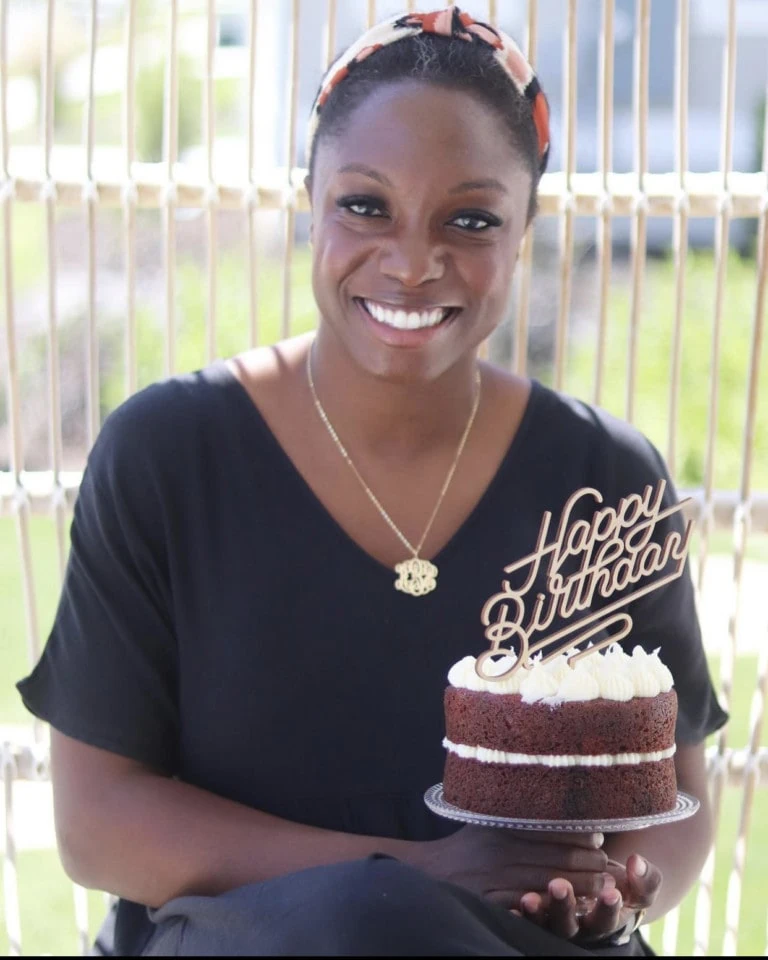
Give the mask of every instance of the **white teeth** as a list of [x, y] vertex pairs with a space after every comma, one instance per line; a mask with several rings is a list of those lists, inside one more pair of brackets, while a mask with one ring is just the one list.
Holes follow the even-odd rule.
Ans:
[[414, 311], [394, 310], [390, 309], [368, 300], [363, 300], [364, 304], [369, 313], [379, 322], [401, 329], [419, 329], [437, 325], [444, 319], [448, 312], [448, 308], [436, 308], [432, 310], [418, 312]]

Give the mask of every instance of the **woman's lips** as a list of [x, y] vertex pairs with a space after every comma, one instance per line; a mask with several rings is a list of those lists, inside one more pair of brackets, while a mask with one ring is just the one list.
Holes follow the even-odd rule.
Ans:
[[452, 308], [448, 306], [430, 304], [415, 309], [412, 305], [409, 310], [403, 306], [362, 298], [363, 304], [368, 312], [378, 321], [400, 329], [417, 329], [434, 326], [446, 319]]
[[[428, 342], [452, 321], [459, 312], [459, 308], [449, 308], [444, 318], [431, 325], [413, 328], [404, 328], [393, 326], [379, 320], [370, 312], [362, 298], [354, 298], [355, 303], [366, 320], [369, 327], [378, 339], [391, 346], [416, 347]], [[410, 313], [416, 311], [404, 311]]]

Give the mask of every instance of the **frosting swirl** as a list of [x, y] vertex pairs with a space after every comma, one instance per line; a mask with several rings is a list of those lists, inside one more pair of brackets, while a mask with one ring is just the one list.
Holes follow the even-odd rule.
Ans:
[[[451, 686], [472, 691], [502, 694], [520, 694], [525, 703], [543, 702], [554, 705], [563, 702], [584, 702], [598, 698], [625, 702], [635, 697], [653, 697], [670, 691], [673, 686], [672, 674], [659, 658], [657, 649], [651, 655], [638, 645], [630, 655], [615, 643], [605, 652], [597, 652], [570, 665], [567, 658], [579, 652], [573, 649], [544, 664], [540, 659], [534, 660], [502, 680], [494, 681], [479, 677], [475, 669], [475, 657], [467, 656], [452, 666], [448, 675], [448, 681]], [[506, 655], [498, 660], [485, 663], [485, 671], [501, 675], [515, 663], [514, 656]]]

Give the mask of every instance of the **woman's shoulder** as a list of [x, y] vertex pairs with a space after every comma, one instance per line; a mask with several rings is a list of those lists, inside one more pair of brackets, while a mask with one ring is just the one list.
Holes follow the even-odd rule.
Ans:
[[536, 405], [538, 414], [537, 429], [539, 441], [559, 452], [559, 458], [564, 464], [569, 456], [578, 461], [585, 457], [596, 473], [610, 473], [622, 485], [652, 482], [661, 477], [668, 478], [667, 467], [661, 454], [652, 440], [636, 426], [597, 405], [544, 385], [539, 380], [533, 380], [532, 403]]
[[92, 473], [117, 472], [129, 467], [132, 475], [138, 472], [169, 475], [184, 472], [191, 462], [198, 464], [204, 458], [223, 464], [246, 444], [253, 447], [260, 434], [252, 428], [262, 422], [260, 415], [276, 395], [278, 406], [288, 360], [298, 338], [281, 344], [257, 348], [229, 358], [216, 360], [194, 371], [166, 377], [142, 388], [122, 402], [105, 420], [87, 461]]
[[206, 437], [219, 436], [239, 408], [234, 393], [241, 390], [224, 361], [215, 362], [193, 372], [166, 377], [142, 388], [127, 398], [107, 416], [88, 457], [88, 465], [91, 469], [118, 471], [130, 465], [132, 473], [143, 464], [154, 467], [190, 456], [199, 456], [205, 447]]
[[193, 415], [210, 408], [221, 395], [230, 391], [232, 378], [224, 361], [216, 361], [209, 365], [191, 372], [165, 377], [142, 388], [127, 398], [109, 414], [104, 423], [100, 436], [108, 436], [114, 433], [150, 432], [154, 433], [178, 428], [183, 422], [188, 422]]
[[268, 420], [274, 411], [289, 409], [296, 392], [295, 382], [303, 377], [307, 350], [315, 334], [309, 333], [268, 345], [254, 348], [233, 356], [226, 363], [229, 373], [236, 381]]

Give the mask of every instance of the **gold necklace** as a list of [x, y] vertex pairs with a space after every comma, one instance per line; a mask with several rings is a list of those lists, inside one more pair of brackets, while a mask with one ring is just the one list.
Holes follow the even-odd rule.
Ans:
[[341, 442], [318, 397], [313, 379], [311, 358], [312, 347], [307, 352], [307, 376], [316, 409], [338, 449], [350, 467], [371, 501], [388, 525], [413, 556], [395, 565], [395, 572], [399, 575], [394, 585], [396, 589], [413, 596], [422, 596], [435, 589], [438, 569], [433, 563], [418, 556], [420, 553], [453, 477], [474, 421], [479, 406], [481, 387], [480, 369], [476, 369], [475, 380], [476, 387], [472, 410], [437, 501], [418, 544], [414, 547], [399, 529], [364, 480]]

